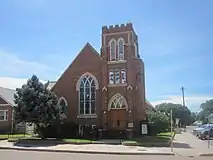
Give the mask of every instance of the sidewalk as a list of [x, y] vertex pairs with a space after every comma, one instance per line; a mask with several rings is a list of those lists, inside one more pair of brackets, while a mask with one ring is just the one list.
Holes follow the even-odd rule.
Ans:
[[175, 155], [167, 148], [151, 148], [132, 146], [115, 145], [97, 144], [75, 145], [70, 144], [66, 144], [51, 146], [28, 146], [24, 145], [18, 146], [12, 144], [14, 143], [8, 142], [6, 140], [4, 141], [0, 141], [0, 149], [4, 149], [23, 150], [37, 151], [54, 152], [60, 152], [77, 153], [81, 153], [100, 154], [113, 154], [132, 155]]
[[172, 155], [191, 156], [195, 157], [200, 155], [203, 156], [213, 156], [213, 146], [212, 144], [212, 148], [208, 148], [208, 144], [207, 141], [204, 141], [200, 140], [193, 135], [189, 132], [184, 132], [181, 134], [176, 134], [175, 138], [173, 142], [173, 152], [171, 152], [171, 148], [167, 147], [150, 147], [128, 146], [119, 145], [99, 144], [92, 144], [78, 145], [70, 144], [48, 145], [39, 145], [41, 146], [35, 145], [25, 145], [23, 144], [15, 145], [11, 142], [9, 142], [6, 140], [0, 141], [0, 149], [26, 150], [35, 151], [56, 152], [80, 153], [99, 154], [113, 154], [134, 155]]
[[182, 134], [176, 134], [174, 141], [173, 140], [174, 151], [176, 154], [183, 155], [194, 156], [208, 154], [210, 155], [211, 154], [213, 155], [213, 146], [211, 146], [212, 148], [208, 148], [208, 142], [206, 141], [201, 140], [196, 137], [189, 132], [182, 132]]

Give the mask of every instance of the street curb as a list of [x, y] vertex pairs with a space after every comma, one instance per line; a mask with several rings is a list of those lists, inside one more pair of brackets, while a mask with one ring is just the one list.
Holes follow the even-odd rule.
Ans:
[[199, 156], [213, 156], [213, 153], [202, 153], [204, 154], [200, 154]]
[[140, 152], [142, 153], [138, 152], [109, 152], [105, 151], [107, 152], [99, 151], [80, 151], [64, 150], [57, 150], [53, 149], [55, 150], [45, 149], [35, 149], [23, 148], [7, 147], [0, 147], [0, 149], [10, 150], [25, 151], [31, 151], [48, 152], [70, 153], [74, 153], [91, 154], [104, 154], [121, 155], [152, 155], [173, 156], [176, 154], [172, 152], [163, 152], [165, 153], [159, 152], [155, 152], [157, 153], [151, 152]]

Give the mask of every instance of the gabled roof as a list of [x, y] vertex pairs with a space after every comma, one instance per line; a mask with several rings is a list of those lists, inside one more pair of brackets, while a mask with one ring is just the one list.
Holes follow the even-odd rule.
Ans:
[[49, 81], [49, 83], [47, 87], [47, 89], [51, 90], [54, 86], [56, 83], [56, 81]]
[[93, 53], [96, 53], [99, 57], [100, 55], [95, 49], [88, 41], [79, 53], [80, 54], [84, 48], [89, 47], [95, 52]]
[[13, 106], [15, 105], [14, 100], [14, 95], [16, 92], [16, 91], [11, 89], [0, 87], [0, 97], [4, 100], [9, 104]]
[[148, 108], [153, 110], [156, 111], [156, 109], [146, 98], [146, 103]]
[[71, 63], [65, 70], [61, 75], [57, 81], [53, 81], [53, 82], [49, 84], [47, 88], [50, 89], [52, 89], [59, 80], [60, 78], [61, 80], [61, 78], [64, 74], [73, 64], [78, 58], [79, 57], [82, 52], [83, 54], [84, 49], [89, 48], [93, 51], [94, 54], [100, 58], [101, 58], [99, 53], [94, 49], [96, 48], [93, 48], [91, 44], [88, 42], [87, 42], [77, 55]]

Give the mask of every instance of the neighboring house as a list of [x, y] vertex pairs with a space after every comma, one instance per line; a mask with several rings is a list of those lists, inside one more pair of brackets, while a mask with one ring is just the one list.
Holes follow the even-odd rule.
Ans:
[[146, 113], [147, 103], [145, 97], [145, 86], [144, 63], [139, 54], [138, 41], [138, 37], [135, 32], [131, 23], [119, 25], [105, 27], [107, 26], [102, 27], [101, 44], [101, 50], [100, 55], [88, 42], [83, 48], [74, 60], [70, 66], [66, 69], [57, 82], [50, 82], [48, 88], [55, 92], [59, 98], [59, 104], [68, 106], [67, 113], [66, 111], [67, 121], [73, 122], [78, 126], [77, 133], [82, 136], [84, 133], [84, 129], [89, 127], [92, 128], [95, 126], [104, 132], [107, 131], [124, 132], [139, 135], [141, 131], [141, 122], [146, 121]]
[[6, 88], [0, 87], [0, 133], [6, 132], [10, 132], [12, 128], [12, 108], [14, 105], [14, 98], [13, 96], [15, 92], [15, 90], [13, 90]]

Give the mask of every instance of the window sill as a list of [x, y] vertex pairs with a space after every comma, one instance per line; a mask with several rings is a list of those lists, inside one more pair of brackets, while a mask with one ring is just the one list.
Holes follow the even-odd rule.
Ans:
[[77, 115], [77, 118], [97, 118], [97, 115], [96, 114], [93, 114], [89, 115]]
[[9, 120], [0, 120], [0, 122], [4, 122]]
[[109, 108], [108, 111], [113, 110], [126, 110], [127, 112], [127, 108]]
[[128, 61], [124, 60], [118, 60], [116, 61], [108, 61], [107, 64], [113, 64], [126, 63]]
[[127, 83], [123, 83], [125, 84], [108, 84], [108, 87], [120, 87], [127, 86]]

